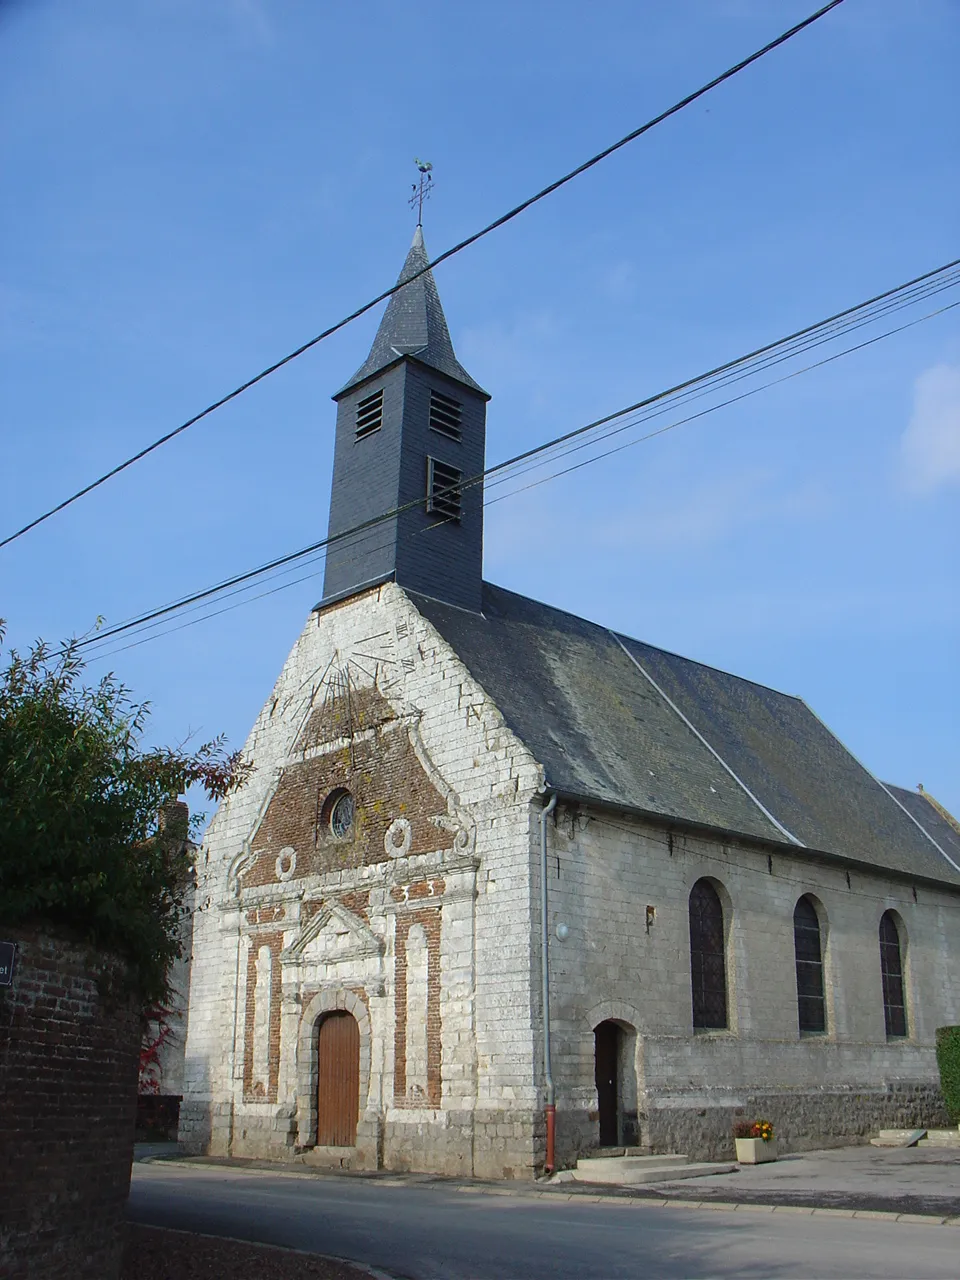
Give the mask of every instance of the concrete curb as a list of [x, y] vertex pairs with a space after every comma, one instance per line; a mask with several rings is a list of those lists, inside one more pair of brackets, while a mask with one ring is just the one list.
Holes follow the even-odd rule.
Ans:
[[[738, 1201], [700, 1200], [607, 1194], [583, 1194], [532, 1186], [488, 1186], [437, 1179], [424, 1182], [413, 1182], [402, 1176], [388, 1175], [382, 1178], [369, 1178], [370, 1182], [383, 1187], [400, 1188], [412, 1185], [451, 1191], [457, 1194], [506, 1197], [567, 1203], [601, 1204], [613, 1207], [646, 1208], [679, 1208], [746, 1213], [789, 1214], [850, 1219], [868, 1219], [917, 1225], [939, 1225], [960, 1227], [960, 1216], [931, 1214], [902, 1213], [895, 1211], [818, 1207], [789, 1204], [763, 1204]], [[136, 1163], [189, 1169], [195, 1171], [221, 1171], [247, 1175], [306, 1180], [322, 1178], [355, 1181], [332, 1171], [269, 1169], [188, 1159], [146, 1158]]]

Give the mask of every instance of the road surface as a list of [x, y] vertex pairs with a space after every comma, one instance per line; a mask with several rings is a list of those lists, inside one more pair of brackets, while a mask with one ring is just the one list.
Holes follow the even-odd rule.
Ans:
[[133, 1221], [292, 1247], [362, 1261], [394, 1276], [416, 1280], [682, 1280], [695, 1277], [737, 1277], [776, 1280], [797, 1278], [955, 1280], [960, 1273], [960, 1227], [811, 1215], [809, 1210], [697, 1209], [682, 1204], [665, 1207], [629, 1200], [585, 1201], [465, 1192], [444, 1184], [338, 1177], [285, 1176], [267, 1172], [136, 1163], [128, 1211]]

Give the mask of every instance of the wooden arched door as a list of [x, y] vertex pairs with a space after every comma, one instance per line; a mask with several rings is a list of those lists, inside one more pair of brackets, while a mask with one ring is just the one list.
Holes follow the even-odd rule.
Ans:
[[355, 1146], [359, 1111], [359, 1025], [350, 1013], [338, 1011], [327, 1014], [320, 1023], [318, 1039], [318, 1113], [317, 1144], [321, 1146]]

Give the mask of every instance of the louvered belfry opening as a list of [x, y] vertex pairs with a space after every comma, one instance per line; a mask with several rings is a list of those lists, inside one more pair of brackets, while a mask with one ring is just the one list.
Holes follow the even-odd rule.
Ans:
[[359, 440], [371, 435], [380, 430], [382, 426], [383, 416], [383, 388], [359, 401], [356, 407], [356, 419], [355, 438]]
[[430, 390], [429, 425], [431, 429], [452, 440], [460, 441], [462, 437], [462, 407], [461, 403], [435, 390]]
[[690, 894], [689, 907], [693, 1025], [696, 1029], [725, 1029], [728, 1025], [723, 908], [717, 891], [708, 880], [702, 879], [695, 884]]
[[427, 512], [440, 515], [447, 519], [460, 521], [462, 508], [462, 492], [456, 487], [462, 479], [462, 471], [429, 456], [427, 462]]
[[482, 605], [483, 491], [486, 404], [489, 396], [457, 359], [420, 229], [416, 230], [395, 290], [388, 302], [366, 360], [334, 397], [338, 407], [322, 606], [391, 580], [401, 587], [479, 614]]
[[808, 897], [804, 896], [797, 901], [794, 914], [794, 933], [798, 1002], [799, 1029], [801, 1033], [823, 1033], [826, 1029], [826, 1018], [820, 922], [816, 908]]
[[327, 1014], [320, 1023], [318, 1038], [318, 1105], [317, 1146], [351, 1147], [356, 1145], [357, 1127], [359, 1116], [359, 1060], [360, 1048], [359, 1025], [350, 1013], [339, 1011]]
[[882, 984], [886, 1036], [891, 1037], [906, 1037], [908, 1033], [902, 957], [899, 933], [894, 915], [891, 911], [885, 911], [881, 919], [879, 933]]

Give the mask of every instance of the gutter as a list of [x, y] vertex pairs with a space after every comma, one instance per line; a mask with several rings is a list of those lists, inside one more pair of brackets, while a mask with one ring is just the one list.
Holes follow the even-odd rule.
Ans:
[[544, 1037], [544, 1068], [546, 1139], [545, 1173], [552, 1174], [555, 1168], [555, 1087], [552, 1071], [549, 987], [549, 934], [547, 856], [547, 819], [556, 807], [558, 795], [554, 792], [540, 813], [540, 846], [542, 1002]]
[[[787, 843], [730, 828], [710, 825], [619, 801], [608, 800], [566, 788], [556, 788], [558, 802], [575, 806], [584, 810], [592, 809], [643, 821], [659, 829], [677, 831], [699, 836], [724, 839], [762, 852], [797, 857], [796, 849]], [[877, 877], [886, 877], [898, 882], [954, 893], [960, 892], [960, 884], [952, 880], [936, 878], [928, 874], [887, 867], [813, 846], [804, 846], [800, 862], [811, 861]]]

